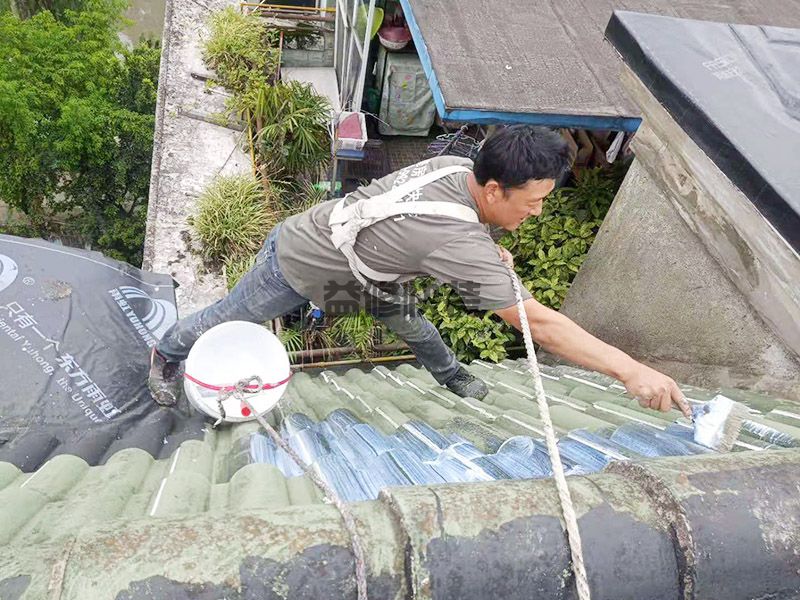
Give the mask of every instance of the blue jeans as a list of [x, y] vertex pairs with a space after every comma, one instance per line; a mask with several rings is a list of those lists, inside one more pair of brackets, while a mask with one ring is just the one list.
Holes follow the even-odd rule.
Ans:
[[[281, 225], [279, 224], [269, 234], [262, 248], [257, 254], [254, 266], [246, 273], [225, 298], [175, 323], [165, 334], [157, 346], [158, 352], [168, 361], [179, 362], [187, 357], [192, 346], [204, 332], [221, 323], [234, 320], [262, 323], [283, 315], [303, 306], [308, 300], [299, 294], [289, 285], [280, 269], [277, 258], [277, 241]], [[406, 342], [421, 364], [428, 369], [439, 383], [445, 384], [457, 373], [459, 364], [455, 355], [444, 343], [436, 327], [416, 310], [409, 315], [401, 306], [378, 302], [371, 313]]]

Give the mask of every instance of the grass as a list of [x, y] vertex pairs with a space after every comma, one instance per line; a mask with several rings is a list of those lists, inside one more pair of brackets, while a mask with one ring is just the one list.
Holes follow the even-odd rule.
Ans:
[[201, 254], [207, 259], [220, 260], [236, 272], [241, 272], [241, 266], [233, 267], [234, 261], [242, 261], [251, 257], [259, 250], [266, 236], [278, 220], [273, 198], [266, 198], [263, 186], [251, 176], [238, 175], [218, 178], [205, 190], [198, 202], [198, 213], [191, 222], [202, 246]]
[[228, 290], [230, 291], [248, 271], [252, 268], [255, 263], [255, 254], [248, 257], [236, 257], [226, 260], [223, 267], [223, 274], [226, 280]]
[[267, 28], [263, 19], [253, 14], [242, 14], [230, 7], [211, 15], [209, 22], [210, 35], [203, 48], [203, 59], [215, 72], [219, 83], [235, 93], [243, 94], [255, 86], [273, 81], [278, 69], [279, 52], [277, 48], [278, 32]]

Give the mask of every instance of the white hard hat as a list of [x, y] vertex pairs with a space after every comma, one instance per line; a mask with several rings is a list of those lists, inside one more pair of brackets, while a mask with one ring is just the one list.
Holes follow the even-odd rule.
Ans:
[[[193, 346], [186, 361], [184, 388], [188, 399], [193, 406], [211, 417], [231, 422], [248, 421], [266, 413], [275, 407], [285, 391], [291, 376], [290, 362], [285, 349], [278, 338], [262, 325], [243, 321], [231, 321], [216, 326], [205, 332]], [[232, 390], [242, 380], [248, 380], [247, 400], [257, 412], [253, 414], [245, 404], [232, 395], [223, 401], [224, 418], [220, 413], [218, 400], [220, 392]]]

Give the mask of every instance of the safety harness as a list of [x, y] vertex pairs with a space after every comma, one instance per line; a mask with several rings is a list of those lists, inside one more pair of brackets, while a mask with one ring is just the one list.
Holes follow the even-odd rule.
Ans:
[[395, 282], [403, 275], [384, 273], [370, 268], [357, 256], [354, 247], [358, 234], [361, 230], [385, 219], [406, 214], [439, 216], [474, 223], [479, 223], [477, 212], [468, 206], [452, 202], [434, 201], [403, 201], [408, 195], [433, 182], [452, 174], [461, 172], [470, 173], [470, 169], [463, 166], [449, 166], [425, 174], [410, 180], [382, 194], [361, 200], [345, 205], [348, 195], [336, 204], [330, 216], [331, 238], [333, 245], [342, 252], [347, 259], [353, 274], [367, 292], [385, 301], [392, 303], [401, 303], [400, 297], [389, 294], [372, 284], [371, 281], [384, 282]]

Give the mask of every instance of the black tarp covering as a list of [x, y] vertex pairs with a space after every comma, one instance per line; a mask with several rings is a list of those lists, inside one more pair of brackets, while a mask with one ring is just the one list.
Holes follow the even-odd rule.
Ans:
[[605, 33], [626, 62], [677, 122], [717, 165], [749, 198], [758, 209], [796, 250], [800, 249], [800, 29], [705, 22], [615, 10]]
[[0, 235], [0, 444], [0, 461], [11, 462], [26, 471], [35, 469], [51, 455], [66, 453], [79, 455], [92, 465], [101, 462], [116, 450], [131, 446], [140, 447], [158, 456], [170, 436], [199, 437], [202, 419], [157, 406], [150, 397], [146, 385], [150, 349], [177, 318], [173, 278], [143, 271], [93, 252], [65, 247], [42, 241]]

